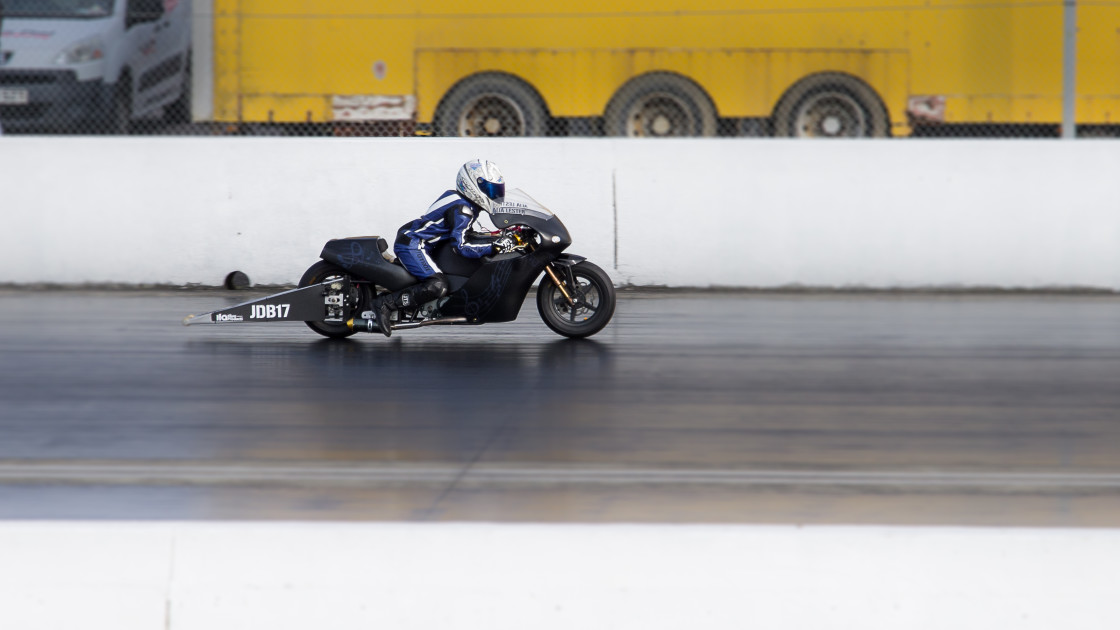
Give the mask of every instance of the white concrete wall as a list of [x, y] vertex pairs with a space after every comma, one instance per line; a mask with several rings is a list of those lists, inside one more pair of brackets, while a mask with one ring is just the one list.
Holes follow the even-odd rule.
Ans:
[[618, 284], [687, 286], [916, 288], [920, 287], [1085, 288], [1120, 290], [1120, 143], [1113, 141], [911, 141], [817, 142], [745, 139], [658, 141], [591, 139], [533, 140], [226, 138], [0, 138], [0, 283], [141, 283], [218, 285], [229, 271], [244, 270], [256, 284], [295, 283], [328, 238], [361, 234], [391, 235], [450, 185], [459, 164], [478, 155], [500, 163], [511, 185], [523, 188], [562, 217], [575, 238], [571, 252], [585, 255], [609, 271]]
[[615, 628], [619, 630], [785, 628], [887, 630], [1114, 629], [1120, 612], [1120, 583], [1115, 578], [1115, 561], [1120, 555], [1120, 530], [751, 526], [416, 524], [0, 522], [0, 628], [19, 630], [213, 630], [343, 628], [526, 630]]

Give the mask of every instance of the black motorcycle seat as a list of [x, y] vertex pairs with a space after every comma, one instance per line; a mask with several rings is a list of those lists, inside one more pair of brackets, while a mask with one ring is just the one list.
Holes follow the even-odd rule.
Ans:
[[322, 259], [337, 265], [347, 271], [394, 291], [416, 284], [420, 281], [398, 263], [390, 263], [381, 254], [389, 248], [386, 240], [379, 236], [333, 239], [327, 242], [320, 255]]

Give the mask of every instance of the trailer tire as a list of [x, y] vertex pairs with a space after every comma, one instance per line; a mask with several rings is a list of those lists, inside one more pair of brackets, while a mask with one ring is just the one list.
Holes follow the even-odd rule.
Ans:
[[823, 138], [888, 137], [890, 129], [888, 112], [882, 101], [872, 88], [856, 77], [839, 73], [823, 73], [805, 78], [790, 88], [782, 98], [775, 109], [773, 119], [774, 135], [780, 137]]
[[113, 91], [112, 101], [110, 105], [109, 118], [105, 131], [110, 134], [117, 135], [129, 135], [134, 131], [135, 126], [132, 120], [132, 88], [131, 79], [128, 74], [122, 74]]
[[544, 136], [547, 130], [548, 112], [543, 100], [531, 86], [520, 79], [511, 75], [496, 73], [484, 73], [464, 79], [458, 83], [445, 95], [437, 109], [434, 121], [434, 127], [437, 135], [451, 137], [505, 137]]
[[642, 137], [711, 137], [717, 133], [717, 112], [710, 98], [700, 86], [683, 76], [667, 72], [653, 72], [632, 79], [621, 87], [608, 104], [604, 113], [604, 132], [609, 136]]

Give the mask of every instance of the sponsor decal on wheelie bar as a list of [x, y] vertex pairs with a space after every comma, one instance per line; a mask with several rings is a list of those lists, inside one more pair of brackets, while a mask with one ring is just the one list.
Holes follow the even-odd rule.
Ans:
[[262, 304], [256, 304], [251, 307], [250, 319], [274, 319], [287, 317], [290, 309], [290, 304], [270, 304], [266, 305]]

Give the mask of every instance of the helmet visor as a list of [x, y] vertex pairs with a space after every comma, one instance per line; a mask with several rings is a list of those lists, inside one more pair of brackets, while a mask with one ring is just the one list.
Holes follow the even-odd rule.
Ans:
[[504, 200], [505, 191], [505, 187], [504, 183], [487, 181], [478, 177], [478, 185], [481, 192], [493, 201], [499, 204]]

